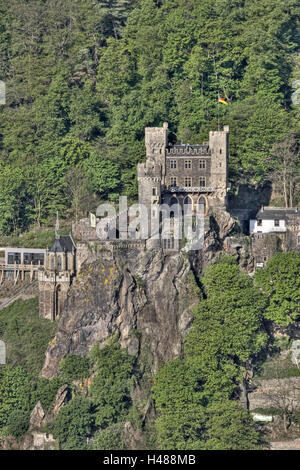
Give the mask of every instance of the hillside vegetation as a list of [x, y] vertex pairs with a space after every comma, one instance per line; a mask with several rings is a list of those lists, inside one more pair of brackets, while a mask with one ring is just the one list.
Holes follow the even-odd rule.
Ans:
[[[298, 169], [298, 160], [283, 162], [280, 147], [272, 151], [273, 145], [283, 140], [288, 142], [297, 154], [294, 137], [299, 131], [299, 105], [293, 103], [294, 81], [300, 78], [299, 52], [300, 40], [300, 6], [297, 0], [129, 0], [12, 0], [0, 4], [0, 79], [6, 82], [7, 104], [0, 107], [0, 231], [4, 234], [51, 221], [56, 211], [76, 218], [85, 210], [94, 209], [100, 199], [116, 200], [119, 192], [135, 199], [137, 191], [136, 165], [144, 156], [144, 127], [162, 125], [163, 120], [170, 122], [170, 139], [193, 143], [207, 140], [209, 130], [218, 128], [218, 113], [220, 125], [229, 124], [231, 129], [230, 156], [230, 177], [235, 186], [241, 181], [262, 182], [266, 179], [280, 180], [284, 170], [293, 193]], [[229, 102], [228, 106], [218, 104], [218, 93]], [[292, 194], [290, 204], [298, 199]]]

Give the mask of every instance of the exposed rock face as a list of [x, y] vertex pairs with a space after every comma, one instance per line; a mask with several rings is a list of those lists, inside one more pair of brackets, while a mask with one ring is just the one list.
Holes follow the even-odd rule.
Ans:
[[38, 401], [32, 412], [30, 416], [30, 429], [35, 428], [40, 428], [44, 423], [45, 413], [42, 406], [40, 401]]
[[[69, 353], [83, 355], [87, 355], [94, 344], [105, 345], [105, 341], [109, 336], [116, 334], [122, 347], [126, 348], [131, 355], [146, 355], [152, 371], [155, 372], [160, 364], [180, 355], [184, 336], [191, 324], [193, 318], [192, 307], [199, 302], [199, 292], [195, 279], [215, 258], [217, 252], [224, 252], [225, 241], [237, 223], [224, 211], [218, 211], [211, 218], [211, 228], [206, 236], [203, 249], [185, 254], [181, 252], [166, 253], [161, 250], [148, 250], [137, 247], [123, 248], [112, 250], [101, 248], [97, 253], [90, 251], [69, 293], [65, 309], [59, 321], [55, 344], [47, 349], [42, 375], [49, 378], [56, 374], [61, 359]], [[237, 249], [226, 250], [238, 257]]]
[[68, 386], [66, 385], [62, 385], [57, 392], [52, 412], [53, 415], [56, 415], [58, 413], [62, 406], [64, 406], [67, 402], [71, 400], [71, 392]]
[[182, 254], [164, 255], [162, 251], [147, 251], [131, 249], [126, 252], [116, 252], [102, 251], [97, 258], [92, 254], [83, 267], [70, 292], [65, 311], [59, 322], [55, 345], [48, 349], [42, 373], [46, 378], [56, 374], [60, 360], [68, 353], [86, 355], [94, 344], [99, 343], [104, 345], [106, 339], [113, 334], [117, 334], [122, 347], [127, 347], [129, 354], [138, 354], [142, 349], [150, 355], [153, 370], [157, 369], [159, 361], [164, 361], [180, 355], [183, 337], [192, 320], [191, 306], [199, 300], [190, 280], [190, 262]]

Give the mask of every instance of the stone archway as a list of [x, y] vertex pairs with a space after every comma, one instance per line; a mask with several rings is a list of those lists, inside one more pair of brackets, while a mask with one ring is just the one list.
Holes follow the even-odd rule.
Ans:
[[[176, 206], [176, 210], [176, 211], [174, 212], [179, 211], [180, 207], [180, 205], [179, 201], [176, 196], [172, 196], [170, 200], [170, 207], [175, 206]], [[174, 218], [175, 215], [173, 210], [172, 212], [171, 210], [170, 214], [170, 218]]]
[[184, 199], [183, 203], [184, 207], [184, 211], [185, 215], [192, 215], [193, 206], [193, 202], [191, 197], [188, 194]]
[[60, 316], [62, 309], [62, 298], [61, 285], [57, 285], [55, 289], [55, 294], [54, 317], [53, 321], [54, 320], [59, 316]]
[[207, 200], [205, 196], [201, 195], [198, 199], [197, 202], [198, 208], [197, 208], [199, 212], [204, 214], [205, 216], [207, 213], [208, 207]]

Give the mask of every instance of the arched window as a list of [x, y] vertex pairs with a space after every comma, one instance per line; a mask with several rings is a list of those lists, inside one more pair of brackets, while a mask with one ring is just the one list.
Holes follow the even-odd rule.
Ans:
[[178, 207], [179, 202], [177, 198], [174, 195], [172, 198], [171, 196], [170, 203], [170, 207], [175, 206], [176, 210], [175, 211], [171, 211], [170, 214], [170, 218], [174, 218], [175, 216], [175, 212], [177, 216], [179, 209], [179, 205]]
[[62, 259], [61, 255], [58, 255], [57, 258], [57, 270], [60, 271], [62, 270]]
[[61, 286], [59, 284], [56, 288], [55, 293], [55, 303], [54, 316], [54, 320], [61, 314], [62, 308], [61, 290]]
[[206, 211], [207, 209], [206, 205], [206, 201], [205, 197], [201, 196], [200, 196], [198, 200], [198, 209], [197, 207], [198, 212], [203, 214], [206, 215]]
[[186, 196], [184, 200], [184, 211], [186, 215], [191, 215], [192, 213], [192, 199], [188, 196]]

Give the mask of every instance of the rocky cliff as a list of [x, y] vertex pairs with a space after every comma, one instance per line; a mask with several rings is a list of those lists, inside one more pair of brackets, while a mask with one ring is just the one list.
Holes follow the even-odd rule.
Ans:
[[118, 336], [121, 346], [126, 348], [130, 354], [146, 357], [152, 373], [156, 371], [160, 364], [180, 355], [184, 336], [192, 321], [192, 307], [198, 302], [201, 295], [197, 278], [205, 266], [211, 263], [218, 254], [225, 251], [238, 255], [238, 251], [234, 248], [228, 249], [227, 239], [235, 224], [234, 220], [225, 212], [218, 212], [211, 217], [211, 227], [206, 236], [202, 250], [187, 253], [177, 252], [167, 254], [161, 250], [148, 250], [136, 247], [111, 250], [103, 248], [97, 252], [91, 250], [87, 252], [87, 258], [70, 290], [64, 311], [58, 323], [56, 338], [48, 348], [44, 365], [42, 375], [49, 378], [56, 374], [61, 359], [68, 353], [86, 355], [95, 343], [104, 345], [107, 338], [114, 334]]

